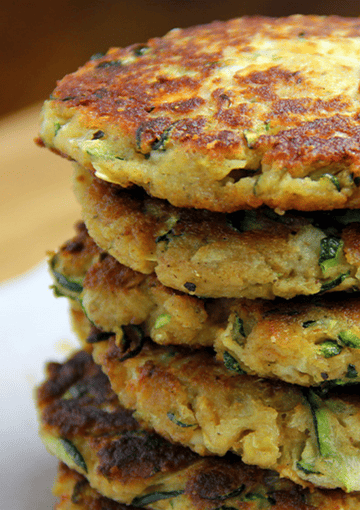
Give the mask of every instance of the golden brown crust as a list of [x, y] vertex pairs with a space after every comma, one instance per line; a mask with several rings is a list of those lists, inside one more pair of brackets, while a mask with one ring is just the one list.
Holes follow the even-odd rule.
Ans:
[[[239, 297], [272, 299], [276, 296], [291, 298], [300, 294], [310, 295], [322, 292], [322, 285], [335, 280], [342, 275], [346, 275], [333, 289], [338, 290], [352, 289], [358, 285], [360, 261], [359, 248], [355, 242], [360, 223], [346, 227], [347, 221], [357, 221], [347, 217], [352, 212], [334, 211], [330, 213], [304, 213], [288, 212], [280, 216], [266, 207], [255, 211], [240, 211], [229, 215], [175, 208], [161, 200], [148, 197], [137, 190], [125, 190], [91, 177], [90, 173], [77, 165], [75, 169], [75, 192], [82, 206], [84, 219], [91, 235], [100, 246], [123, 264], [143, 273], [155, 271], [160, 281], [166, 286], [203, 297]], [[324, 272], [320, 266], [321, 242], [330, 235], [343, 239], [344, 245], [335, 264]]]
[[[136, 491], [131, 477], [121, 481], [119, 474], [112, 473], [110, 486], [100, 475], [96, 475], [96, 466], [88, 450], [99, 440], [109, 444], [119, 433], [115, 426], [111, 433], [101, 436], [92, 434], [83, 436], [82, 441], [72, 436], [71, 439], [88, 460], [88, 469], [87, 473], [77, 466], [71, 468], [61, 463], [53, 493], [61, 499], [56, 510], [99, 510], [105, 508], [113, 510], [124, 510], [120, 503], [126, 495], [128, 505], [132, 500], [135, 507], [144, 505], [154, 510], [214, 510], [224, 505], [237, 510], [289, 510], [293, 508], [297, 510], [355, 510], [359, 502], [359, 495], [349, 495], [337, 490], [325, 491], [313, 487], [309, 490], [301, 488], [288, 480], [279, 478], [279, 474], [243, 464], [239, 457], [232, 455], [202, 458], [190, 452], [187, 467], [176, 471], [174, 477], [167, 477], [166, 472], [146, 478], [144, 472], [138, 476], [143, 479], [142, 491]], [[57, 400], [69, 399], [69, 391], [73, 392], [72, 396], [79, 408], [84, 408], [94, 403], [93, 386], [87, 384], [98, 371], [87, 355], [80, 353], [63, 365], [56, 363], [49, 366], [49, 378], [44, 385], [54, 387], [45, 391], [47, 396], [40, 406], [50, 406]], [[186, 449], [177, 447], [159, 438], [157, 443], [162, 449], [161, 456], [165, 464], [174, 448], [185, 453]], [[107, 402], [107, 412], [121, 411], [118, 402], [112, 410], [108, 406], [116, 396], [108, 392], [106, 383], [103, 391]], [[129, 463], [134, 453], [129, 450], [131, 438], [128, 433], [128, 441], [120, 452], [123, 459], [128, 456], [124, 463]], [[150, 432], [146, 432], [138, 426], [133, 432], [135, 437], [148, 437], [154, 440], [156, 436]], [[141, 497], [156, 494], [165, 495], [166, 499], [153, 498], [146, 504]], [[90, 390], [89, 394], [76, 397], [75, 392], [79, 390], [79, 383], [86, 383], [82, 391]], [[42, 422], [42, 432], [45, 438], [44, 428], [56, 439], [56, 426], [50, 430], [46, 424]], [[53, 402], [49, 401], [50, 394], [54, 397]], [[72, 387], [70, 379], [77, 382]], [[61, 395], [60, 388], [66, 392]], [[150, 483], [156, 480], [155, 486]]]
[[205, 350], [193, 352], [186, 348], [162, 347], [146, 342], [141, 351], [125, 358], [123, 346], [117, 347], [114, 338], [94, 345], [93, 358], [101, 365], [120, 401], [125, 407], [134, 410], [134, 416], [169, 440], [181, 442], [202, 455], [223, 455], [228, 451], [234, 451], [246, 463], [273, 470], [301, 485], [311, 482], [320, 487], [341, 488], [347, 491], [360, 490], [357, 479], [359, 453], [357, 441], [360, 437], [358, 429], [360, 403], [356, 388], [320, 397], [313, 390], [305, 391], [295, 386], [241, 374], [236, 363], [224, 364], [218, 362]]
[[[186, 488], [186, 493], [191, 501], [187, 505], [182, 507], [185, 510], [211, 510], [213, 504], [209, 499], [212, 495], [223, 494], [231, 491], [231, 481], [237, 480], [238, 485], [245, 482], [252, 489], [247, 491], [248, 495], [244, 495], [231, 503], [231, 509], [240, 510], [356, 510], [360, 499], [356, 496], [350, 496], [340, 491], [325, 491], [315, 490], [311, 493], [296, 486], [284, 479], [280, 480], [271, 472], [265, 472], [244, 466], [243, 473], [239, 468], [239, 464], [235, 462], [226, 464], [220, 461], [208, 461], [208, 465], [189, 478]], [[104, 497], [90, 486], [86, 479], [75, 471], [70, 469], [65, 464], [60, 463], [53, 493], [60, 498], [60, 502], [56, 505], [55, 510], [106, 510], [133, 510], [138, 507], [126, 506]], [[162, 500], [146, 506], [155, 510], [172, 510], [174, 503]]]
[[[246, 373], [263, 377], [278, 378], [294, 384], [306, 386], [334, 383], [349, 383], [359, 379], [352, 374], [352, 379], [348, 378], [349, 366], [360, 374], [360, 299], [358, 293], [331, 293], [310, 298], [301, 296], [292, 300], [204, 299], [182, 293], [168, 288], [161, 284], [154, 274], [146, 275], [134, 271], [122, 265], [104, 251], [89, 267], [85, 262], [82, 268], [79, 264], [80, 253], [74, 255], [74, 263], [81, 278], [81, 291], [76, 297], [54, 280], [59, 293], [71, 297], [71, 308], [76, 319], [77, 330], [84, 345], [90, 330], [89, 321], [84, 320], [83, 312], [103, 332], [113, 333], [121, 338], [125, 326], [138, 326], [157, 343], [162, 344], [215, 347], [220, 359], [229, 355], [235, 358]], [[67, 269], [67, 273], [71, 273], [71, 254], [60, 250], [51, 261], [52, 270]], [[346, 247], [356, 243], [357, 238], [352, 227], [347, 227]], [[352, 246], [349, 252], [356, 254], [356, 249]], [[87, 258], [83, 253], [82, 257], [86, 262]]]
[[[100, 178], [126, 186], [137, 183], [155, 196], [167, 199], [176, 206], [202, 208], [225, 212], [267, 204], [273, 208], [308, 210], [358, 207], [360, 196], [357, 183], [360, 172], [358, 89], [357, 63], [360, 52], [358, 19], [312, 16], [292, 16], [288, 18], [247, 17], [169, 32], [165, 37], [152, 39], [145, 45], [133, 45], [127, 48], [111, 48], [105, 56], [96, 56], [76, 72], [63, 78], [46, 104], [40, 136], [41, 143], [96, 171]], [[337, 181], [322, 177], [336, 175]]]
[[108, 379], [94, 363], [88, 353], [80, 351], [63, 364], [51, 363], [47, 364], [47, 379], [37, 390], [37, 402], [40, 420], [40, 434], [48, 449], [71, 467], [87, 477], [92, 485], [105, 495], [120, 502], [130, 503], [135, 497], [140, 495], [153, 485], [172, 484], [172, 488], [176, 489], [177, 479], [197, 462], [197, 456], [190, 450], [178, 444], [168, 443], [152, 431], [141, 428], [130, 412], [121, 407], [115, 394], [111, 389]]

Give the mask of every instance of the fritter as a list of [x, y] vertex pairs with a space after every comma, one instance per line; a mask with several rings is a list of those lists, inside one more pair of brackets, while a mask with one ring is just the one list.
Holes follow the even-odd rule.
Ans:
[[[360, 294], [333, 293], [321, 297], [299, 298], [288, 301], [278, 299], [273, 301], [238, 299], [202, 299], [173, 290], [162, 285], [154, 274], [146, 275], [134, 271], [122, 265], [113, 258], [95, 247], [83, 226], [79, 223], [77, 236], [66, 243], [50, 260], [50, 269], [54, 278], [56, 294], [70, 297], [73, 325], [83, 344], [90, 332], [91, 325], [84, 317], [84, 311], [91, 323], [105, 334], [114, 333], [122, 339], [124, 326], [139, 326], [143, 334], [160, 344], [188, 345], [194, 347], [214, 347], [220, 359], [234, 358], [244, 372], [263, 377], [278, 378], [291, 383], [310, 386], [324, 383], [338, 385], [360, 380], [360, 302]], [[92, 265], [86, 252], [94, 255]], [[79, 286], [77, 294], [73, 290], [73, 283]]]
[[183, 491], [186, 474], [196, 468], [197, 456], [188, 449], [179, 445], [172, 445], [153, 432], [142, 429], [129, 412], [120, 407], [117, 397], [111, 389], [108, 379], [94, 363], [89, 353], [80, 350], [66, 364], [53, 363], [47, 364], [47, 379], [37, 390], [37, 402], [39, 410], [40, 434], [48, 450], [73, 469], [86, 476], [92, 486], [105, 496], [123, 503], [130, 504], [136, 498], [140, 498], [146, 494], [165, 491], [168, 497], [177, 495], [177, 491]]
[[282, 510], [294, 506], [299, 510], [306, 510], [331, 508], [331, 502], [344, 506], [359, 500], [359, 496], [347, 496], [340, 491], [319, 491], [309, 483], [310, 492], [294, 485], [288, 480], [280, 479], [278, 474], [272, 471], [266, 471], [244, 464], [238, 456], [230, 454], [220, 457], [201, 457], [187, 448], [169, 442], [148, 429], [141, 428], [130, 413], [121, 408], [115, 394], [111, 390], [107, 378], [94, 363], [88, 353], [78, 352], [64, 364], [49, 363], [47, 367], [48, 378], [37, 391], [42, 437], [48, 449], [77, 474], [70, 477], [69, 470], [62, 466], [57, 492], [70, 491], [74, 504], [84, 497], [91, 501], [93, 491], [87, 490], [84, 478], [104, 497], [136, 506], [148, 506], [156, 510], [214, 510], [218, 508], [252, 509], [274, 507]]
[[[350, 495], [337, 490], [322, 490], [316, 489], [312, 492], [302, 489], [286, 479], [280, 479], [275, 473], [257, 470], [254, 477], [250, 480], [251, 490], [236, 497], [231, 504], [231, 508], [241, 510], [289, 510], [293, 509], [300, 510], [358, 510], [360, 502], [359, 494]], [[123, 505], [100, 495], [96, 490], [91, 488], [86, 478], [60, 462], [58, 474], [54, 488], [54, 494], [60, 498], [60, 502], [56, 505], [55, 510], [112, 510], [134, 510], [139, 507]], [[204, 510], [213, 508], [213, 504], [208, 500], [199, 505], [197, 495], [204, 493], [205, 484], [199, 485], [199, 480], [208, 478], [208, 494], [202, 494], [210, 496], [213, 489], [212, 485], [215, 480], [205, 471], [199, 474], [193, 488], [195, 498], [184, 508]], [[146, 504], [146, 508], [152, 508], [162, 510], [172, 510], [173, 506], [168, 500], [159, 501], [150, 506]], [[211, 474], [218, 477], [221, 471], [216, 471]], [[219, 508], [230, 508], [225, 505]], [[248, 469], [245, 465], [241, 467]]]
[[62, 79], [43, 108], [42, 123], [38, 142], [94, 171], [99, 178], [127, 187], [133, 184], [141, 186], [151, 195], [168, 200], [175, 206], [197, 208], [226, 212], [267, 205], [273, 208], [311, 210], [359, 207], [360, 143], [358, 89], [359, 83], [360, 31], [358, 18], [348, 18], [298, 15], [285, 18], [248, 17], [171, 31], [166, 36], [124, 48], [111, 48], [106, 55], [95, 55], [80, 69]]
[[312, 483], [318, 487], [341, 488], [348, 492], [360, 490], [360, 398], [357, 386], [338, 394], [327, 392], [325, 388], [318, 392], [279, 382], [267, 380], [242, 374], [235, 360], [225, 365], [215, 360], [211, 352], [195, 351], [179, 347], [161, 347], [130, 333], [118, 347], [113, 337], [93, 344], [93, 357], [107, 375], [120, 402], [126, 408], [133, 410], [136, 419], [169, 440], [188, 446], [201, 455], [224, 455], [229, 451], [241, 456], [243, 462], [266, 469], [271, 469], [303, 486]]
[[287, 213], [281, 216], [266, 208], [256, 211], [243, 211], [228, 215], [175, 208], [160, 200], [148, 197], [138, 190], [125, 190], [91, 177], [90, 173], [80, 167], [75, 167], [75, 191], [83, 209], [83, 219], [96, 243], [122, 263], [137, 271], [148, 273], [155, 271], [160, 281], [166, 286], [203, 297], [239, 297], [272, 299], [276, 296], [291, 298], [300, 294], [308, 295], [331, 290], [351, 289], [359, 286], [360, 272], [360, 249], [358, 241], [360, 234], [360, 211], [338, 211], [331, 213]]
[[60, 501], [55, 506], [54, 510], [135, 510], [137, 507], [122, 504], [103, 496], [89, 485], [88, 480], [78, 472], [69, 468], [66, 464], [60, 462], [57, 475], [53, 489], [53, 494], [58, 497]]

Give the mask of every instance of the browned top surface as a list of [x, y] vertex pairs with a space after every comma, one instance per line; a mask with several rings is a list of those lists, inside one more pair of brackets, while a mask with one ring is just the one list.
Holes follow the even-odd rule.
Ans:
[[[243, 18], [180, 30], [174, 30], [162, 38], [153, 38], [143, 45], [136, 44], [126, 48], [113, 48], [104, 56], [96, 56], [76, 72], [60, 81], [52, 96], [54, 101], [63, 103], [68, 108], [75, 108], [87, 116], [89, 125], [97, 121], [100, 127], [111, 124], [124, 134], [129, 135], [141, 153], [146, 154], [157, 145], [161, 146], [163, 132], [170, 127], [172, 140], [198, 150], [210, 152], [212, 156], [234, 152], [244, 145], [244, 129], [256, 129], [259, 120], [271, 126], [271, 132], [262, 134], [256, 145], [269, 148], [268, 157], [272, 159], [288, 159], [296, 167], [316, 158], [359, 158], [359, 146], [360, 130], [357, 125], [358, 113], [353, 111], [350, 119], [345, 116], [353, 106], [350, 96], [340, 92], [324, 93], [325, 79], [316, 75], [316, 58], [322, 49], [319, 40], [326, 39], [341, 48], [346, 39], [360, 37], [360, 23], [358, 19], [343, 19], [338, 17], [294, 16], [289, 18], [274, 19], [265, 17]], [[274, 42], [287, 45], [286, 41], [293, 41], [288, 48], [289, 54], [309, 53], [309, 69], [295, 71], [287, 64], [286, 59], [277, 57]], [[265, 40], [274, 64], [248, 65]], [[234, 75], [230, 65], [240, 63], [249, 68], [244, 74], [239, 67]], [[231, 85], [224, 90], [224, 73], [232, 76]], [[340, 130], [351, 137], [328, 138]], [[291, 130], [277, 134], [278, 128], [284, 124]], [[311, 117], [313, 121], [303, 123], [304, 116]], [[332, 65], [328, 54], [328, 67]]]
[[[130, 412], [120, 406], [107, 378], [88, 353], [80, 351], [64, 364], [52, 363], [47, 365], [48, 379], [38, 390], [38, 399], [42, 414], [41, 419], [43, 425], [61, 437], [70, 438], [85, 436], [97, 451], [100, 461], [100, 471], [108, 477], [115, 477], [121, 479], [125, 477], [147, 478], [158, 471], [171, 472], [191, 464], [196, 456], [186, 448], [168, 443], [155, 434], [142, 431]], [[72, 387], [73, 398], [63, 398], [64, 394]]]

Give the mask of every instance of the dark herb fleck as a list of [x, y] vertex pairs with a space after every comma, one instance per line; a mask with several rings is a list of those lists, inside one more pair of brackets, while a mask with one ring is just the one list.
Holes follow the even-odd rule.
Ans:
[[103, 138], [105, 134], [102, 130], [100, 130], [96, 131], [93, 135], [92, 140], [95, 140]]
[[185, 288], [190, 292], [195, 292], [196, 288], [196, 285], [194, 283], [190, 282], [186, 282], [184, 285]]

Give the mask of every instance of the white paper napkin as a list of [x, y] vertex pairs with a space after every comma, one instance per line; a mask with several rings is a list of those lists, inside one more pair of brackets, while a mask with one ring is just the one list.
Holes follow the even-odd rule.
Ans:
[[0, 510], [51, 510], [56, 499], [50, 494], [57, 467], [57, 460], [48, 454], [37, 435], [37, 422], [33, 399], [34, 386], [43, 380], [45, 361], [61, 361], [78, 346], [69, 324], [67, 299], [55, 298], [50, 288], [51, 280], [47, 270], [45, 261], [30, 272], [0, 285], [0, 315], [1, 319], [0, 334], [0, 461], [1, 468], [0, 485]]

